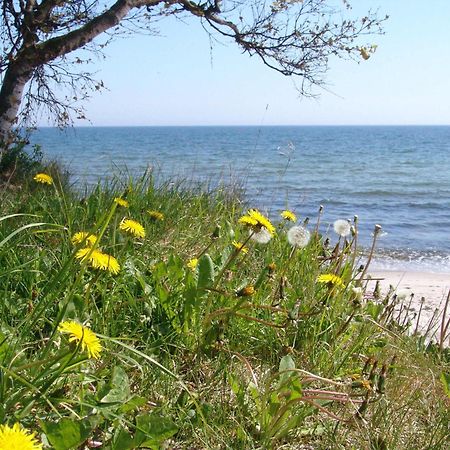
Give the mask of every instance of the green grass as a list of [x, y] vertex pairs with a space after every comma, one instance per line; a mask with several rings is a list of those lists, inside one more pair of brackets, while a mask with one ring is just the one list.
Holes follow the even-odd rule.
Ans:
[[[96, 440], [103, 449], [154, 448], [193, 449], [445, 449], [449, 439], [448, 351], [411, 336], [386, 314], [394, 299], [360, 300], [352, 288], [366, 285], [356, 267], [356, 244], [330, 235], [331, 245], [315, 232], [315, 219], [308, 226], [312, 237], [307, 247], [293, 251], [285, 236], [290, 225], [280, 218], [275, 236], [265, 245], [249, 240], [249, 230], [238, 221], [246, 212], [241, 202], [225, 188], [206, 192], [181, 183], [156, 185], [150, 176], [138, 180], [116, 181], [81, 195], [60, 186], [57, 179], [52, 187], [31, 182], [20, 190], [3, 189], [0, 213], [0, 424], [19, 424], [35, 433], [46, 449], [88, 448]], [[100, 236], [97, 249], [116, 258], [121, 267], [117, 275], [95, 268], [75, 255], [85, 244], [72, 245], [71, 237], [80, 230]], [[99, 359], [89, 358], [88, 352], [57, 329], [61, 322], [78, 321], [96, 333], [103, 348]], [[143, 224], [147, 236], [143, 239], [124, 234], [118, 226], [125, 215]], [[342, 279], [344, 286], [316, 282], [320, 274], [336, 274]], [[246, 242], [248, 253], [234, 249], [233, 241]], [[118, 206], [113, 200], [117, 197], [127, 198], [129, 209]], [[165, 220], [153, 220], [147, 210], [161, 211]], [[187, 265], [194, 257], [199, 260], [195, 270]]]

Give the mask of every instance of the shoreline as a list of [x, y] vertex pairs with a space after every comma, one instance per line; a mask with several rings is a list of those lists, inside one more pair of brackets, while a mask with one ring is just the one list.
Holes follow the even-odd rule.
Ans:
[[[450, 290], [450, 273], [440, 272], [415, 271], [407, 270], [389, 270], [376, 269], [368, 271], [371, 279], [368, 283], [367, 292], [372, 292], [375, 287], [376, 281], [379, 281], [381, 294], [384, 295], [388, 292], [391, 285], [397, 295], [398, 299], [408, 306], [411, 319], [414, 326], [421, 307], [422, 299], [424, 299], [422, 309], [420, 313], [420, 319], [419, 330], [425, 331], [438, 310], [441, 317], [447, 296]], [[447, 310], [447, 321], [450, 314]], [[436, 324], [440, 325], [441, 319]]]

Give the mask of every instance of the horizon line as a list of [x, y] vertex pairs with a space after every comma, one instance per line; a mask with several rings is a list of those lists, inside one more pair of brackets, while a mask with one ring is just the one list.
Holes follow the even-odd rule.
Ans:
[[33, 128], [45, 128], [61, 129], [61, 130], [73, 128], [95, 128], [93, 127], [102, 128], [138, 128], [161, 127], [206, 127], [256, 127], [260, 128], [269, 127], [449, 127], [450, 124], [186, 124], [180, 125], [182, 124], [136, 125], [123, 124], [109, 125], [101, 125], [89, 124], [85, 125], [81, 124], [76, 124], [63, 127], [48, 125], [38, 125]]

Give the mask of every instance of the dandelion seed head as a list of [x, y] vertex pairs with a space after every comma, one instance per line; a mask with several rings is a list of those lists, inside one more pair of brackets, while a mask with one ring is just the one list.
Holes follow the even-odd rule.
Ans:
[[300, 248], [304, 248], [309, 243], [310, 237], [310, 233], [305, 227], [298, 225], [300, 226], [294, 226], [289, 229], [287, 233], [287, 238], [289, 243], [294, 247]]
[[144, 227], [138, 222], [134, 220], [126, 218], [122, 219], [122, 220], [119, 225], [119, 229], [134, 236], [141, 238], [145, 238], [146, 233]]
[[260, 244], [266, 244], [271, 240], [272, 236], [272, 234], [265, 228], [261, 228], [260, 231], [256, 232], [251, 231], [250, 233], [251, 235], [251, 239], [256, 242]]
[[92, 330], [74, 321], [65, 321], [60, 323], [58, 327], [58, 331], [69, 334], [69, 342], [74, 342], [80, 345], [82, 351], [87, 350], [89, 358], [98, 359], [102, 350], [102, 346], [100, 341]]
[[43, 184], [52, 185], [53, 183], [53, 179], [50, 175], [43, 173], [39, 173], [35, 175], [33, 179], [37, 182]]
[[344, 237], [348, 236], [351, 232], [351, 226], [349, 222], [349, 221], [343, 219], [339, 219], [335, 221], [333, 226], [334, 230], [339, 236]]

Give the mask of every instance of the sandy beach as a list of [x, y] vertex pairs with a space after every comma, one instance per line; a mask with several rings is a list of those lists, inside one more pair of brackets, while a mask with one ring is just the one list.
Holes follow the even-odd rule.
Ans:
[[[375, 270], [370, 272], [371, 279], [380, 280], [381, 293], [387, 293], [392, 285], [400, 299], [405, 299], [404, 301], [407, 305], [413, 293], [410, 310], [411, 315], [417, 317], [422, 297], [425, 298], [421, 314], [420, 329], [425, 330], [434, 314], [436, 309], [443, 310], [445, 300], [450, 289], [450, 273], [439, 273], [408, 271], [381, 271]], [[368, 283], [368, 293], [375, 287], [375, 280]], [[447, 311], [447, 319], [450, 315], [450, 311]]]

